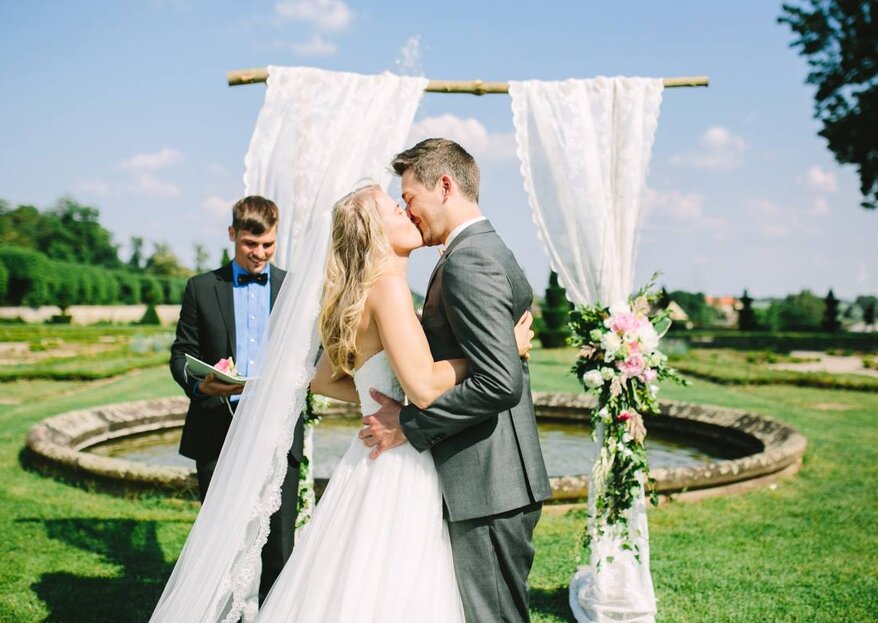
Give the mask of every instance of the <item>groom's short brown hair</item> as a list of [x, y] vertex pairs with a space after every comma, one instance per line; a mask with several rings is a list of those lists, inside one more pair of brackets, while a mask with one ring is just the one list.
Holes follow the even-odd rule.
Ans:
[[264, 197], [256, 195], [251, 195], [241, 199], [233, 205], [232, 226], [235, 232], [246, 231], [258, 236], [272, 229], [277, 225], [279, 214], [277, 205], [272, 201]]
[[397, 154], [391, 162], [391, 167], [401, 177], [405, 171], [411, 169], [416, 180], [428, 188], [434, 187], [441, 176], [447, 174], [454, 178], [464, 197], [477, 203], [479, 199], [480, 171], [474, 159], [465, 149], [455, 142], [445, 138], [431, 138], [422, 141], [409, 149]]

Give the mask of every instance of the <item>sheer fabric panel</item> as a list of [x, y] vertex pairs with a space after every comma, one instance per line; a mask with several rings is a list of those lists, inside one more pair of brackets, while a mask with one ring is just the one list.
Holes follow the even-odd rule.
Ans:
[[270, 67], [265, 102], [259, 116], [246, 159], [246, 194], [262, 194], [274, 200], [280, 208], [277, 264], [289, 272], [273, 309], [261, 359], [263, 364], [256, 380], [248, 382], [229, 432], [208, 494], [151, 620], [156, 622], [252, 620], [260, 570], [260, 553], [267, 536], [269, 516], [280, 506], [279, 488], [287, 465], [285, 456], [291, 443], [294, 424], [303, 406], [305, 390], [312, 375], [318, 346], [316, 326], [330, 234], [331, 207], [334, 201], [355, 188], [363, 177], [386, 186], [391, 176], [387, 169], [390, 158], [403, 147], [427, 81], [423, 79], [386, 74], [370, 76], [303, 68]]
[[[604, 77], [588, 80], [510, 82], [514, 125], [522, 176], [537, 230], [562, 285], [576, 305], [611, 304], [625, 300], [632, 291], [638, 232], [643, 213], [643, 201], [647, 172], [661, 101], [662, 81], [654, 79]], [[629, 622], [654, 622], [655, 600], [649, 568], [649, 544], [643, 489], [629, 514], [629, 525], [640, 547], [640, 563], [628, 552], [620, 549], [618, 540], [609, 535], [593, 542], [590, 564], [577, 570], [570, 587], [570, 605], [579, 623]], [[593, 474], [591, 492], [602, 484]], [[614, 563], [606, 563], [608, 556], [614, 557]], [[597, 573], [597, 561], [603, 560]]]

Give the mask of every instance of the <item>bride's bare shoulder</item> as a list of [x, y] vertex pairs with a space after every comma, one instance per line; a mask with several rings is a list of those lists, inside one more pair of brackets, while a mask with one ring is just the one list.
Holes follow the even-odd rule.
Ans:
[[367, 304], [370, 309], [380, 315], [381, 311], [399, 309], [402, 305], [412, 309], [412, 298], [407, 279], [403, 275], [391, 274], [384, 274], [379, 277], [372, 286], [368, 295]]

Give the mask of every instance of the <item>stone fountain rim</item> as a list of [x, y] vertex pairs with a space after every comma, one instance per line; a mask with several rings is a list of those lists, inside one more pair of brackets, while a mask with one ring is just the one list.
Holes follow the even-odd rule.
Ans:
[[[104, 405], [71, 411], [46, 418], [32, 427], [27, 434], [26, 448], [36, 466], [103, 484], [124, 488], [151, 489], [168, 493], [191, 493], [197, 490], [195, 471], [181, 467], [153, 466], [124, 459], [98, 456], [83, 450], [117, 437], [182, 426], [189, 401], [185, 396]], [[764, 446], [762, 451], [737, 459], [722, 460], [701, 466], [653, 469], [652, 474], [660, 495], [681, 498], [695, 498], [753, 488], [743, 483], [763, 486], [798, 471], [807, 447], [807, 439], [795, 429], [770, 418], [740, 409], [675, 401], [661, 401], [663, 418], [685, 427], [687, 422], [698, 422], [702, 425], [732, 428], [752, 438]], [[594, 399], [586, 394], [534, 392], [534, 401], [537, 406], [549, 409], [573, 411], [593, 407]], [[588, 478], [585, 474], [550, 478], [555, 502], [581, 501], [587, 496]]]

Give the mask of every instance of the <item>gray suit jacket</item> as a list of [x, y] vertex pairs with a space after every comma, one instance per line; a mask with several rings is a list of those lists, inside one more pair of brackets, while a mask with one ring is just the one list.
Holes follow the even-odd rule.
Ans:
[[403, 407], [399, 421], [408, 440], [418, 450], [432, 449], [450, 521], [456, 521], [484, 517], [515, 509], [552, 497], [539, 443], [527, 365], [518, 355], [513, 326], [532, 303], [533, 290], [513, 255], [486, 220], [467, 227], [449, 246], [435, 268], [429, 284], [421, 321], [435, 361], [463, 357], [467, 358], [471, 376], [438, 398], [426, 411], [411, 405]]

